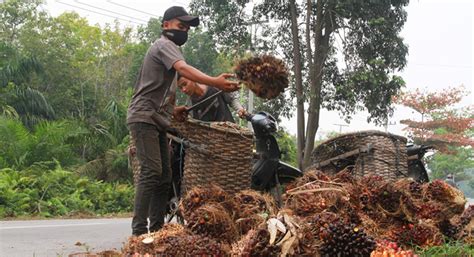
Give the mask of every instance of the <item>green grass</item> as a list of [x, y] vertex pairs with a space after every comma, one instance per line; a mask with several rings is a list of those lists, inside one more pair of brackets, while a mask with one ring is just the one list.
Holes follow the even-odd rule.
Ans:
[[422, 248], [416, 249], [416, 253], [421, 257], [474, 257], [474, 245], [467, 244], [460, 242], [450, 242], [452, 243], [447, 243], [443, 245], [426, 248]]

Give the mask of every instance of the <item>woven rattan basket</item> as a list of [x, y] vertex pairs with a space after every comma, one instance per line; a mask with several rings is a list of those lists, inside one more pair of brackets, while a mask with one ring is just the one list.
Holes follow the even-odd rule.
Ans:
[[[312, 151], [312, 164], [324, 172], [333, 174], [347, 167], [351, 168], [353, 174], [358, 177], [370, 175], [378, 175], [390, 180], [406, 177], [408, 172], [406, 146], [406, 138], [396, 135], [379, 131], [361, 131], [342, 135], [323, 142]], [[329, 164], [321, 165], [324, 161], [352, 151], [365, 148], [369, 150], [366, 152], [361, 152], [346, 158], [334, 161]]]
[[172, 126], [176, 128], [182, 136], [188, 140], [192, 144], [186, 150], [182, 188], [184, 192], [196, 186], [207, 186], [211, 184], [218, 185], [230, 193], [234, 193], [244, 189], [249, 189], [251, 176], [252, 163], [253, 133], [248, 129], [229, 122], [204, 122], [192, 119], [187, 119], [189, 120], [183, 123], [174, 122]]

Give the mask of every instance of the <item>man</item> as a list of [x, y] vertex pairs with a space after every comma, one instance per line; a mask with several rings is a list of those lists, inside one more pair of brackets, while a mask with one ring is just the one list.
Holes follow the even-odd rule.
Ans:
[[139, 162], [140, 170], [136, 185], [134, 204], [134, 215], [132, 221], [132, 235], [140, 235], [147, 232], [147, 217], [150, 222], [149, 227], [150, 233], [159, 230], [163, 225], [171, 179], [171, 173], [169, 165], [169, 157], [166, 136], [171, 117], [179, 121], [183, 121], [187, 117], [186, 106], [174, 107], [174, 90], [171, 85], [176, 83], [176, 73], [197, 82], [206, 84], [220, 89], [229, 92], [239, 89], [238, 83], [227, 80], [232, 74], [222, 74], [216, 77], [208, 76], [186, 63], [178, 47], [184, 44], [187, 39], [187, 33], [190, 27], [195, 27], [199, 25], [199, 18], [188, 14], [182, 7], [173, 6], [165, 11], [162, 21], [162, 35], [147, 51], [136, 83], [133, 97], [128, 109], [127, 122], [136, 147], [136, 156]]
[[[207, 102], [200, 106], [192, 112], [193, 118], [204, 121], [224, 121], [235, 122], [228, 106], [232, 107], [237, 112], [238, 116], [242, 118], [247, 113], [240, 103], [236, 91], [231, 93], [224, 93]], [[189, 96], [192, 104], [195, 104], [218, 92], [218, 89], [194, 82], [184, 77], [180, 77], [178, 81], [178, 86], [182, 92]]]

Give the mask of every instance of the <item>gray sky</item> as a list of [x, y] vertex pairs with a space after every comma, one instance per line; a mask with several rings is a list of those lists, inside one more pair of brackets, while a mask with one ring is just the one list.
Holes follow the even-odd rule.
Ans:
[[[404, 71], [399, 74], [405, 79], [408, 91], [418, 88], [433, 91], [462, 85], [471, 92], [473, 91], [473, 15], [474, 3], [469, 0], [412, 0], [407, 8], [408, 19], [402, 32], [404, 38], [409, 47], [408, 64]], [[157, 1], [147, 0], [48, 0], [45, 9], [55, 16], [65, 11], [75, 11], [89, 20], [91, 24], [113, 23], [115, 18], [120, 18], [119, 22], [126, 25], [134, 26], [145, 23], [151, 17], [161, 16], [168, 7], [175, 5], [187, 7], [189, 0], [161, 0]], [[383, 127], [377, 127], [366, 123], [367, 113], [360, 113], [355, 115], [351, 123], [346, 126], [339, 126], [333, 124], [346, 124], [337, 113], [323, 110], [320, 120], [320, 128], [318, 132], [318, 137], [325, 136], [328, 132], [335, 131], [347, 132], [360, 130], [373, 129], [385, 130]], [[402, 119], [419, 119], [419, 115], [404, 107], [398, 107], [389, 123], [396, 124], [387, 127], [389, 132], [404, 135], [403, 126], [398, 123]], [[281, 125], [288, 129], [292, 134], [296, 134], [296, 116], [291, 119], [283, 121]], [[463, 99], [461, 106], [474, 105], [473, 93]]]

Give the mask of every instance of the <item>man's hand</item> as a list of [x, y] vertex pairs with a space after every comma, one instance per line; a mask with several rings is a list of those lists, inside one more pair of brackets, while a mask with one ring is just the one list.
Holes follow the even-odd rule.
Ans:
[[175, 107], [173, 111], [173, 118], [178, 121], [181, 122], [185, 121], [187, 117], [188, 114], [186, 106], [177, 106], [179, 107]]
[[245, 119], [248, 114], [248, 113], [245, 108], [241, 108], [243, 109], [239, 109], [237, 112], [238, 116], [242, 119]]
[[216, 77], [212, 77], [187, 64], [184, 60], [179, 60], [173, 64], [173, 68], [180, 74], [185, 77], [195, 82], [215, 87], [225, 92], [232, 92], [237, 90], [240, 88], [238, 82], [229, 80], [227, 79], [234, 76], [233, 74], [225, 73], [221, 74]]
[[237, 90], [240, 89], [239, 83], [235, 81], [231, 81], [227, 79], [235, 76], [234, 75], [229, 73], [223, 73], [216, 77], [215, 77], [214, 81], [213, 86], [226, 92], [232, 92]]

